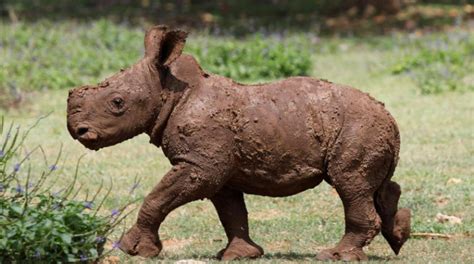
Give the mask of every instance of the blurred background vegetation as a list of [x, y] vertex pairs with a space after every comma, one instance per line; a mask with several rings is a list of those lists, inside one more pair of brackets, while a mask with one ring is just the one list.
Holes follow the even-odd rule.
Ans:
[[74, 19], [84, 21], [100, 18], [106, 18], [115, 22], [127, 24], [160, 23], [208, 31], [214, 34], [228, 34], [239, 35], [258, 32], [293, 31], [306, 31], [310, 30], [319, 33], [353, 34], [358, 33], [386, 33], [395, 29], [412, 30], [419, 27], [438, 28], [451, 25], [473, 17], [474, 13], [472, 9], [473, 0], [322, 0], [318, 1], [298, 0], [219, 0], [215, 1], [197, 0], [138, 0], [79, 0], [75, 1], [59, 0], [4, 0], [0, 6], [0, 14], [14, 21], [21, 20], [35, 21], [44, 19], [53, 20]]
[[[280, 78], [295, 75], [309, 75], [312, 67], [311, 54], [334, 49], [334, 42], [326, 41], [331, 38], [343, 39], [345, 43], [361, 42], [389, 43], [410, 52], [397, 54], [402, 58], [387, 70], [393, 74], [410, 74], [418, 84], [421, 93], [438, 93], [443, 91], [472, 89], [472, 61], [463, 59], [472, 57], [473, 47], [472, 29], [474, 14], [473, 0], [326, 0], [318, 1], [296, 0], [228, 1], [180, 0], [141, 1], [123, 0], [80, 0], [76, 1], [32, 0], [4, 0], [0, 5], [1, 31], [0, 42], [2, 59], [0, 73], [0, 107], [15, 106], [26, 97], [21, 94], [28, 91], [66, 88], [94, 80], [131, 63], [139, 56], [142, 30], [153, 24], [166, 24], [187, 29], [196, 40], [188, 43], [187, 51], [194, 54], [207, 70], [245, 82]], [[454, 28], [464, 31], [447, 35], [435, 35], [440, 32], [453, 32]], [[385, 41], [377, 36], [386, 36]], [[420, 40], [427, 36], [428, 41]], [[65, 67], [69, 73], [64, 74]]]

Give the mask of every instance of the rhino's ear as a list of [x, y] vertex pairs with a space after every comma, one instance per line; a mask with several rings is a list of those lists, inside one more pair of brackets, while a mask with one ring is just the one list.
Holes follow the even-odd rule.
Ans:
[[180, 56], [183, 50], [186, 41], [187, 33], [183, 31], [179, 30], [175, 30], [167, 32], [161, 46], [161, 50], [159, 54], [159, 64], [166, 66], [170, 65], [174, 61]]
[[152, 58], [157, 65], [168, 66], [181, 55], [186, 41], [187, 33], [183, 31], [179, 30], [168, 30], [167, 26], [159, 25], [161, 26], [156, 26], [147, 31], [145, 38], [145, 57]]

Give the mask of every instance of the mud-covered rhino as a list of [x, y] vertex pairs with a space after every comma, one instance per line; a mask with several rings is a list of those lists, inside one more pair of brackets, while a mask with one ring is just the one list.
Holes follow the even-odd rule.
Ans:
[[391, 180], [397, 163], [400, 143], [397, 125], [382, 103], [355, 89], [308, 77], [294, 77], [268, 84], [254, 85], [243, 85], [221, 76], [205, 73], [193, 57], [182, 53], [187, 34], [179, 30], [171, 30], [164, 26], [155, 26], [145, 34], [145, 56], [132, 66], [108, 78], [96, 86], [84, 86], [73, 89], [68, 98], [68, 127], [70, 134], [88, 148], [95, 150], [116, 144], [142, 133], [147, 133], [154, 145], [161, 147], [173, 167], [145, 199], [135, 225], [121, 238], [120, 248], [129, 254], [150, 257], [158, 255], [162, 248], [158, 234], [160, 224], [172, 210], [194, 200], [208, 198], [214, 204], [228, 239], [228, 245], [217, 254], [223, 260], [261, 256], [264, 250], [249, 238], [248, 220], [243, 193], [276, 197], [289, 196], [317, 186], [324, 180], [335, 188], [343, 202], [346, 226], [344, 236], [337, 245], [318, 254], [318, 260], [366, 260], [363, 248], [381, 231], [396, 255], [410, 234], [410, 210], [397, 208], [401, 191], [399, 185]]

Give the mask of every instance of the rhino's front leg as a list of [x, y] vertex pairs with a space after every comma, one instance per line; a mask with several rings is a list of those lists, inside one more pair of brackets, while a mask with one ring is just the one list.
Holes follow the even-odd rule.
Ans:
[[158, 234], [158, 229], [165, 218], [173, 209], [192, 201], [213, 196], [222, 185], [224, 178], [221, 171], [220, 173], [211, 168], [205, 170], [194, 165], [183, 162], [174, 166], [164, 177], [161, 181], [145, 199], [143, 204], [139, 212], [137, 222], [120, 240], [120, 249], [131, 255], [139, 255], [143, 257], [152, 257], [157, 255], [161, 252], [162, 247]]

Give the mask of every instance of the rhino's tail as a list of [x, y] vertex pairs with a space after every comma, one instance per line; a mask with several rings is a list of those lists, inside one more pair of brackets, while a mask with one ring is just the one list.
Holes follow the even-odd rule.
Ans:
[[398, 203], [401, 192], [400, 186], [396, 182], [391, 181], [398, 159], [398, 149], [396, 149], [394, 158], [391, 164], [391, 166], [386, 178], [375, 194], [375, 205], [377, 212], [381, 218], [382, 222], [382, 233], [394, 252], [394, 253], [398, 255], [399, 251], [410, 235], [410, 223], [411, 213], [408, 208], [402, 208], [398, 209]]

